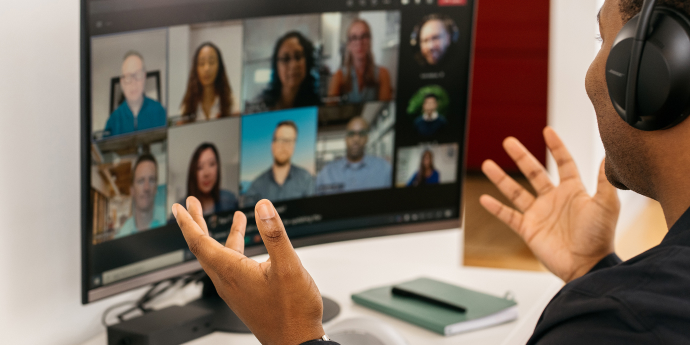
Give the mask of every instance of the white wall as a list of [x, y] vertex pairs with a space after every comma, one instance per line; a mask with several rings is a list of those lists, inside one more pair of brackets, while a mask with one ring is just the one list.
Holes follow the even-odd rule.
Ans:
[[[584, 183], [590, 194], [595, 192], [600, 164], [605, 154], [598, 131], [595, 112], [585, 90], [585, 77], [590, 64], [600, 48], [596, 38], [598, 31], [596, 16], [603, 3], [603, 0], [551, 0], [550, 37], [548, 113], [548, 122], [559, 134], [570, 151], [579, 169]], [[619, 192], [622, 204], [622, 210], [618, 228], [619, 232], [627, 229], [640, 209], [646, 205], [646, 198], [632, 192]], [[557, 168], [554, 159], [549, 155], [547, 165], [552, 176], [557, 180]]]
[[84, 307], [80, 302], [80, 202], [79, 139], [80, 135], [79, 104], [79, 1], [63, 0], [36, 0], [16, 1], [2, 0], [0, 14], [0, 101], [3, 111], [0, 117], [0, 225], [0, 330], [2, 344], [29, 345], [42, 344], [71, 345], [80, 343], [104, 329], [100, 325], [100, 313], [115, 301], [133, 298], [131, 294]]

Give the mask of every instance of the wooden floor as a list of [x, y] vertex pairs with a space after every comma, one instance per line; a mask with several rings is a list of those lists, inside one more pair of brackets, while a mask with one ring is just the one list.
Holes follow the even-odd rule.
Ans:
[[[465, 239], [464, 264], [470, 266], [491, 267], [540, 271], [546, 270], [542, 264], [537, 260], [521, 238], [509, 228], [486, 211], [479, 203], [479, 197], [483, 194], [489, 194], [510, 205], [507, 200], [485, 176], [478, 174], [469, 174], [465, 183], [464, 204], [466, 208], [465, 217]], [[667, 231], [666, 225], [661, 208], [657, 202], [650, 200], [648, 205], [638, 217], [631, 228], [624, 231], [622, 236], [616, 242], [616, 251], [621, 258], [626, 260], [660, 243]], [[530, 189], [529, 183], [522, 177], [515, 177], [518, 182]]]

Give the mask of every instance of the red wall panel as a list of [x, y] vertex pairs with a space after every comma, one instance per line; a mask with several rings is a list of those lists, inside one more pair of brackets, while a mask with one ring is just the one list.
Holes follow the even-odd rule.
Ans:
[[508, 171], [517, 171], [516, 166], [502, 149], [502, 140], [508, 136], [515, 136], [544, 164], [546, 156], [546, 149], [541, 133], [547, 122], [548, 43], [549, 35], [549, 0], [479, 0], [478, 5], [477, 30], [476, 34], [473, 79], [473, 88], [471, 102], [467, 168], [471, 171], [478, 171], [484, 159], [493, 159]]

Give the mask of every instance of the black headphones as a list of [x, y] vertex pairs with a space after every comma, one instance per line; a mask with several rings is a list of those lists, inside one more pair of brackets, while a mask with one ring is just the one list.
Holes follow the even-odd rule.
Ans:
[[606, 78], [609, 94], [615, 108], [623, 120], [635, 128], [646, 131], [651, 131], [670, 128], [682, 122], [690, 113], [690, 18], [679, 10], [663, 6], [655, 7], [656, 0], [645, 0], [640, 14], [632, 18], [621, 30], [613, 44], [606, 66]]

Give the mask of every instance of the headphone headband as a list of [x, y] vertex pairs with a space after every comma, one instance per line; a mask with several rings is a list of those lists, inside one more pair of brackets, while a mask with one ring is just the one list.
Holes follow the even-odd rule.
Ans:
[[636, 35], [633, 42], [631, 58], [628, 74], [629, 75], [626, 94], [626, 106], [625, 110], [626, 120], [628, 124], [633, 125], [638, 122], [639, 118], [637, 111], [637, 99], [636, 95], [637, 91], [640, 65], [645, 46], [651, 20], [656, 0], [645, 0], [643, 6], [638, 23], [636, 31]]

